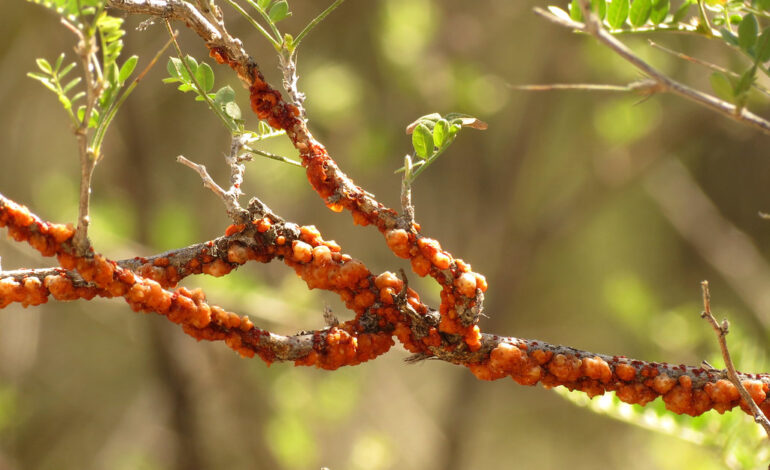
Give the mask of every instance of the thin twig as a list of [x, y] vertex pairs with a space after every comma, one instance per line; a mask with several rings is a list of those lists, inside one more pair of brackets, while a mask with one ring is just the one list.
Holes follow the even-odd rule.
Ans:
[[[687, 55], [683, 53], [668, 48], [649, 39], [649, 44], [653, 47], [682, 59], [705, 67], [712, 70], [729, 75], [735, 78], [740, 78], [740, 74], [737, 73], [713, 63]], [[770, 90], [761, 86], [754, 82], [751, 86], [767, 96], [770, 96]]]
[[78, 42], [74, 50], [80, 58], [85, 79], [86, 95], [86, 103], [82, 119], [75, 130], [76, 139], [77, 137], [81, 171], [77, 226], [74, 238], [74, 247], [79, 254], [85, 254], [90, 246], [88, 234], [91, 186], [91, 182], [94, 170], [99, 157], [89, 145], [88, 133], [90, 120], [100, 94], [103, 82], [100, 72], [95, 78], [94, 72], [99, 71], [98, 62], [95, 58], [97, 48], [93, 35], [86, 35], [78, 28], [62, 17], [60, 22], [78, 37]]
[[585, 24], [561, 16], [557, 16], [541, 8], [535, 8], [533, 12], [560, 26], [590, 34], [617, 54], [630, 63], [648, 77], [659, 84], [659, 91], [675, 94], [719, 113], [734, 120], [751, 126], [770, 136], [770, 122], [744, 108], [738, 108], [734, 105], [706, 93], [694, 89], [670, 78], [650, 65], [639, 57], [624, 44], [603, 28], [593, 12], [588, 8], [584, 8], [583, 16], [586, 20]]
[[627, 92], [630, 91], [629, 85], [590, 84], [534, 84], [532, 85], [509, 85], [513, 89], [523, 91], [547, 91], [566, 90], [589, 91]]
[[414, 205], [412, 204], [411, 191], [411, 185], [413, 180], [412, 175], [412, 162], [411, 157], [407, 154], [404, 158], [404, 173], [402, 181], [401, 196], [402, 214], [408, 228], [411, 228], [415, 219], [415, 214]]
[[271, 159], [287, 163], [300, 168], [303, 168], [302, 163], [296, 160], [280, 155], [254, 148], [249, 146], [245, 146], [244, 149], [245, 150], [256, 155], [262, 156]]
[[711, 312], [710, 299], [710, 295], [708, 281], [702, 281], [701, 285], [702, 287], [704, 311], [701, 313], [701, 317], [705, 319], [710, 323], [716, 334], [727, 371], [727, 375], [730, 381], [737, 389], [741, 397], [750, 409], [755, 421], [763, 427], [770, 439], [770, 422], [756, 403], [743, 385], [739, 377], [731, 358], [726, 341], [726, 336], [729, 332], [729, 322], [725, 319], [720, 325]]
[[208, 173], [205, 166], [197, 164], [187, 159], [184, 156], [180, 155], [176, 157], [178, 162], [196, 171], [200, 176], [203, 182], [204, 186], [212, 191], [221, 199], [225, 206], [228, 214], [236, 223], [242, 223], [244, 216], [248, 217], [248, 212], [241, 207], [235, 194], [226, 191], [218, 185]]

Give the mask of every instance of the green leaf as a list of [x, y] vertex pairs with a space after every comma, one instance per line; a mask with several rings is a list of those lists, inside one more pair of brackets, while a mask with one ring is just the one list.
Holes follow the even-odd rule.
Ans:
[[733, 102], [733, 87], [731, 82], [725, 74], [721, 72], [713, 72], [710, 77], [710, 83], [713, 90], [717, 97], [728, 102]]
[[448, 143], [447, 140], [449, 136], [449, 123], [445, 119], [441, 119], [437, 121], [434, 127], [432, 136], [435, 147], [442, 148]]
[[284, 0], [279, 0], [268, 10], [268, 15], [273, 22], [276, 23], [284, 19], [290, 15], [288, 3]]
[[111, 86], [116, 87], [118, 83], [119, 70], [116, 63], [112, 62], [105, 70], [105, 78]]
[[581, 9], [579, 3], [580, 0], [572, 0], [569, 5], [569, 12], [570, 18], [574, 21], [579, 22], [583, 21]]
[[738, 28], [738, 42], [740, 46], [744, 51], [749, 52], [749, 50], [753, 48], [757, 40], [758, 26], [757, 20], [753, 14], [746, 14], [743, 18]]
[[421, 122], [414, 130], [412, 134], [412, 144], [417, 156], [423, 159], [427, 158], [433, 153], [434, 145], [432, 134], [428, 126]]
[[[91, 115], [89, 119], [88, 127], [95, 128], [98, 122], [99, 113], [97, 108], [92, 108]], [[82, 122], [85, 114], [86, 106], [82, 105], [78, 107], [77, 114], [78, 120]]]
[[65, 96], [67, 95], [60, 94], [58, 97], [60, 102], [64, 108], [66, 110], [67, 110], [71, 109], [72, 105], [71, 101]]
[[54, 84], [50, 80], [50, 78], [44, 75], [39, 74], [31, 72], [28, 72], [27, 76], [36, 80], [43, 84], [47, 88], [53, 92], [58, 94], [58, 91]]
[[214, 84], [214, 72], [208, 64], [204, 62], [205, 63], [201, 63], [195, 73], [196, 80], [201, 87], [203, 92], [209, 92], [213, 88]]
[[762, 63], [767, 62], [770, 58], [770, 27], [763, 30], [757, 42], [755, 54], [756, 61]]
[[629, 18], [631, 25], [635, 27], [640, 27], [646, 23], [650, 16], [652, 8], [652, 0], [634, 0], [630, 7]]
[[449, 131], [449, 137], [450, 139], [454, 137], [459, 131], [462, 127], [462, 124], [456, 122], [451, 124]]
[[242, 116], [240, 108], [234, 101], [228, 101], [224, 107], [225, 113], [230, 117], [235, 120], [241, 120]]
[[599, 16], [600, 20], [604, 20], [606, 16], [606, 0], [591, 0], [591, 6], [592, 10]]
[[720, 28], [720, 32], [723, 40], [729, 44], [737, 47], [739, 46], [738, 37], [733, 34], [732, 32], [725, 28]]
[[219, 89], [216, 93], [214, 98], [214, 102], [221, 105], [234, 101], [235, 97], [235, 93], [233, 89], [228, 85]]
[[170, 77], [175, 78], [181, 78], [180, 70], [181, 62], [178, 58], [174, 57], [170, 57], [167, 66], [167, 71]]
[[770, 10], [770, 0], [758, 0], [757, 3], [757, 5], [760, 9], [765, 11]]
[[272, 0], [257, 0], [257, 4], [261, 9], [266, 10], [269, 6]]
[[[76, 64], [77, 63], [73, 62], [65, 66], [59, 73], [58, 71], [58, 75], [60, 79], [64, 77], [74, 68]], [[59, 69], [57, 65], [54, 70], [55, 70]]]
[[618, 29], [622, 27], [628, 16], [629, 12], [629, 0], [612, 0], [608, 8], [607, 20], [610, 26], [615, 29]]
[[126, 80], [132, 73], [136, 66], [138, 61], [138, 56], [134, 55], [125, 61], [125, 63], [121, 66], [118, 77], [118, 83], [123, 84]]
[[[167, 68], [171, 76], [175, 77], [184, 82], [190, 82], [191, 80], [189, 73], [180, 59], [175, 57], [171, 57], [169, 61]], [[195, 68], [190, 67], [194, 71], [197, 67], [197, 63]], [[189, 66], [189, 60], [188, 63]]]
[[[61, 53], [57, 59], [55, 64], [53, 68], [55, 70], [53, 71], [58, 71], [62, 64], [65, 57], [65, 53]], [[74, 65], [74, 64], [75, 63], [71, 64]]]
[[38, 58], [37, 60], [36, 58], [36, 63], [39, 69], [44, 72], [50, 75], [54, 74], [53, 73], [53, 70], [50, 64], [46, 59], [42, 58]]
[[653, 24], [658, 25], [664, 21], [669, 11], [670, 7], [670, 0], [653, 0], [652, 5], [652, 10], [650, 15], [650, 19]]
[[[196, 72], [198, 67], [198, 63], [196, 59], [193, 57], [189, 55], [187, 55], [184, 59], [187, 65], [194, 75]], [[182, 66], [183, 68], [184, 70], [184, 66]]]
[[755, 80], [757, 69], [755, 65], [742, 74], [740, 78], [734, 87], [733, 92], [736, 102], [745, 103], [746, 97], [749, 91]]
[[689, 10], [692, 5], [692, 3], [686, 0], [680, 6], [674, 14], [671, 23], [678, 23], [682, 21], [687, 15]]
[[64, 86], [62, 88], [62, 93], [66, 94], [68, 92], [81, 81], [81, 77], [76, 77], [71, 81]]

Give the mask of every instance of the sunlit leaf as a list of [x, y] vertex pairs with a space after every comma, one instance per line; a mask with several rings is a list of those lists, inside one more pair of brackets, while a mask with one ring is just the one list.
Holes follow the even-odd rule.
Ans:
[[234, 101], [235, 97], [235, 93], [233, 89], [228, 85], [219, 89], [216, 93], [214, 98], [214, 102], [218, 104], [223, 104]]
[[227, 115], [233, 119], [238, 120], [242, 118], [241, 110], [239, 106], [234, 101], [230, 101], [224, 106], [224, 110]]
[[591, 3], [592, 10], [599, 16], [600, 20], [604, 20], [606, 16], [606, 0], [592, 0]]
[[441, 119], [437, 121], [434, 127], [432, 136], [433, 138], [434, 145], [439, 148], [442, 148], [445, 144], [449, 135], [449, 123], [445, 119]]
[[67, 93], [75, 86], [81, 81], [81, 77], [76, 77], [68, 83], [62, 87], [62, 93], [66, 94]]
[[575, 21], [582, 22], [583, 18], [582, 17], [582, 12], [579, 3], [580, 0], [572, 0], [569, 5], [569, 15], [571, 19]]
[[269, 8], [268, 15], [273, 22], [276, 23], [284, 19], [290, 15], [288, 3], [284, 0], [280, 0]]
[[569, 14], [561, 8], [552, 5], [547, 7], [550, 13], [559, 18], [562, 19], [570, 20], [571, 19]]
[[126, 80], [131, 74], [135, 68], [137, 64], [138, 60], [138, 56], [134, 55], [129, 58], [126, 61], [120, 69], [118, 77], [118, 82], [123, 84]]
[[629, 20], [632, 26], [639, 27], [646, 23], [650, 16], [652, 8], [652, 0], [634, 0], [630, 7], [629, 16]]
[[214, 72], [208, 64], [204, 62], [199, 65], [195, 73], [195, 77], [203, 92], [208, 92], [213, 88], [214, 84]]
[[680, 6], [674, 14], [672, 19], [672, 23], [678, 23], [682, 21], [687, 15], [689, 10], [692, 5], [689, 1], [685, 1]]
[[657, 25], [663, 22], [668, 14], [670, 7], [670, 0], [653, 0], [652, 5], [652, 10], [650, 16], [650, 20], [653, 24]]
[[424, 159], [429, 157], [433, 153], [434, 145], [432, 134], [428, 126], [421, 122], [414, 130], [412, 134], [412, 143], [417, 156]]
[[54, 72], [50, 64], [46, 59], [42, 58], [38, 58], [37, 60], [36, 58], [36, 63], [39, 69], [44, 72], [50, 75]]
[[58, 91], [55, 86], [50, 80], [50, 78], [44, 75], [36, 73], [30, 72], [26, 75], [38, 81], [51, 91], [58, 93]]
[[607, 20], [610, 26], [615, 29], [621, 28], [627, 19], [629, 12], [629, 0], [614, 0], [609, 4], [607, 16]]

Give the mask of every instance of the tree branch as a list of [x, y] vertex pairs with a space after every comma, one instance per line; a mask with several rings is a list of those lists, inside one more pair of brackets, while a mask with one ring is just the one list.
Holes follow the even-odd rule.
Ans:
[[[81, 277], [109, 296], [123, 296], [135, 310], [154, 311], [181, 325], [186, 333], [198, 339], [223, 340], [243, 356], [257, 355], [267, 362], [293, 360], [296, 365], [310, 365], [330, 369], [359, 363], [373, 358], [389, 349], [395, 335], [410, 352], [466, 366], [481, 380], [494, 380], [509, 376], [523, 385], [563, 386], [595, 396], [613, 390], [623, 402], [645, 404], [661, 396], [669, 410], [695, 416], [714, 408], [721, 413], [740, 404], [740, 397], [733, 394], [720, 373], [709, 368], [640, 361], [620, 356], [604, 355], [539, 341], [482, 334], [479, 349], [470, 350], [459, 337], [437, 333], [430, 316], [431, 309], [420, 302], [418, 296], [393, 274], [387, 272], [375, 277], [359, 262], [330, 249], [314, 228], [279, 223], [260, 233], [261, 219], [226, 237], [177, 251], [180, 260], [187, 259], [184, 272], [207, 272], [213, 275], [224, 275], [235, 265], [253, 259], [264, 262], [279, 256], [296, 270], [309, 286], [338, 292], [357, 316], [341, 326], [292, 336], [282, 336], [257, 328], [247, 319], [206, 303], [203, 293], [182, 288], [173, 293], [163, 289], [158, 282], [142, 276], [98, 255], [88, 258], [73, 256], [67, 251], [74, 229], [42, 221], [26, 209], [0, 195], [0, 226], [6, 226], [16, 241], [26, 241], [47, 256], [56, 254], [64, 269], [76, 269]], [[765, 396], [770, 386], [770, 374], [739, 374], [739, 378], [751, 389], [754, 399], [765, 412], [770, 411], [770, 400]], [[0, 305], [15, 300], [35, 282], [25, 278], [22, 282], [3, 276], [0, 280]], [[168, 280], [162, 273], [177, 272], [178, 260], [172, 255], [155, 257], [151, 270]], [[369, 287], [361, 288], [363, 278], [369, 280]], [[135, 260], [141, 266], [147, 266], [147, 260]], [[398, 292], [407, 297], [398, 301]], [[136, 269], [143, 274], [146, 268]]]
[[770, 122], [746, 109], [727, 102], [706, 93], [694, 89], [670, 78], [640, 58], [624, 44], [603, 28], [593, 12], [588, 9], [583, 12], [585, 23], [578, 22], [559, 16], [554, 15], [540, 8], [534, 8], [535, 13], [548, 20], [560, 26], [592, 35], [599, 41], [658, 84], [657, 92], [662, 92], [674, 94], [714, 111], [736, 121], [749, 125], [765, 134], [770, 136]]

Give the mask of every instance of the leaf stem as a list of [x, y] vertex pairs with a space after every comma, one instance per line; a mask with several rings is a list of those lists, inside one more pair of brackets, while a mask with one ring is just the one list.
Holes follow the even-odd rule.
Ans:
[[287, 157], [275, 154], [261, 150], [253, 148], [249, 146], [244, 146], [244, 150], [251, 153], [271, 159], [279, 161], [303, 168], [301, 162], [291, 159]]
[[268, 14], [257, 4], [252, 0], [246, 0], [252, 7], [258, 11], [263, 18], [270, 26], [277, 41], [273, 41], [274, 46], [279, 49], [283, 43], [283, 38], [281, 34]]
[[277, 48], [280, 48], [280, 43], [261, 25], [238, 4], [232, 0], [226, 0], [229, 4], [245, 18], [264, 36]]
[[412, 167], [412, 176], [410, 180], [410, 184], [415, 181], [418, 176], [432, 163], [449, 148], [456, 138], [457, 134], [455, 134], [439, 149], [432, 155], [426, 159], [425, 159], [423, 164], [418, 167]]
[[298, 35], [293, 42], [292, 50], [296, 48], [305, 36], [316, 26], [327, 17], [327, 16], [344, 2], [344, 0], [337, 0], [333, 3], [317, 16], [309, 23], [305, 27]]

